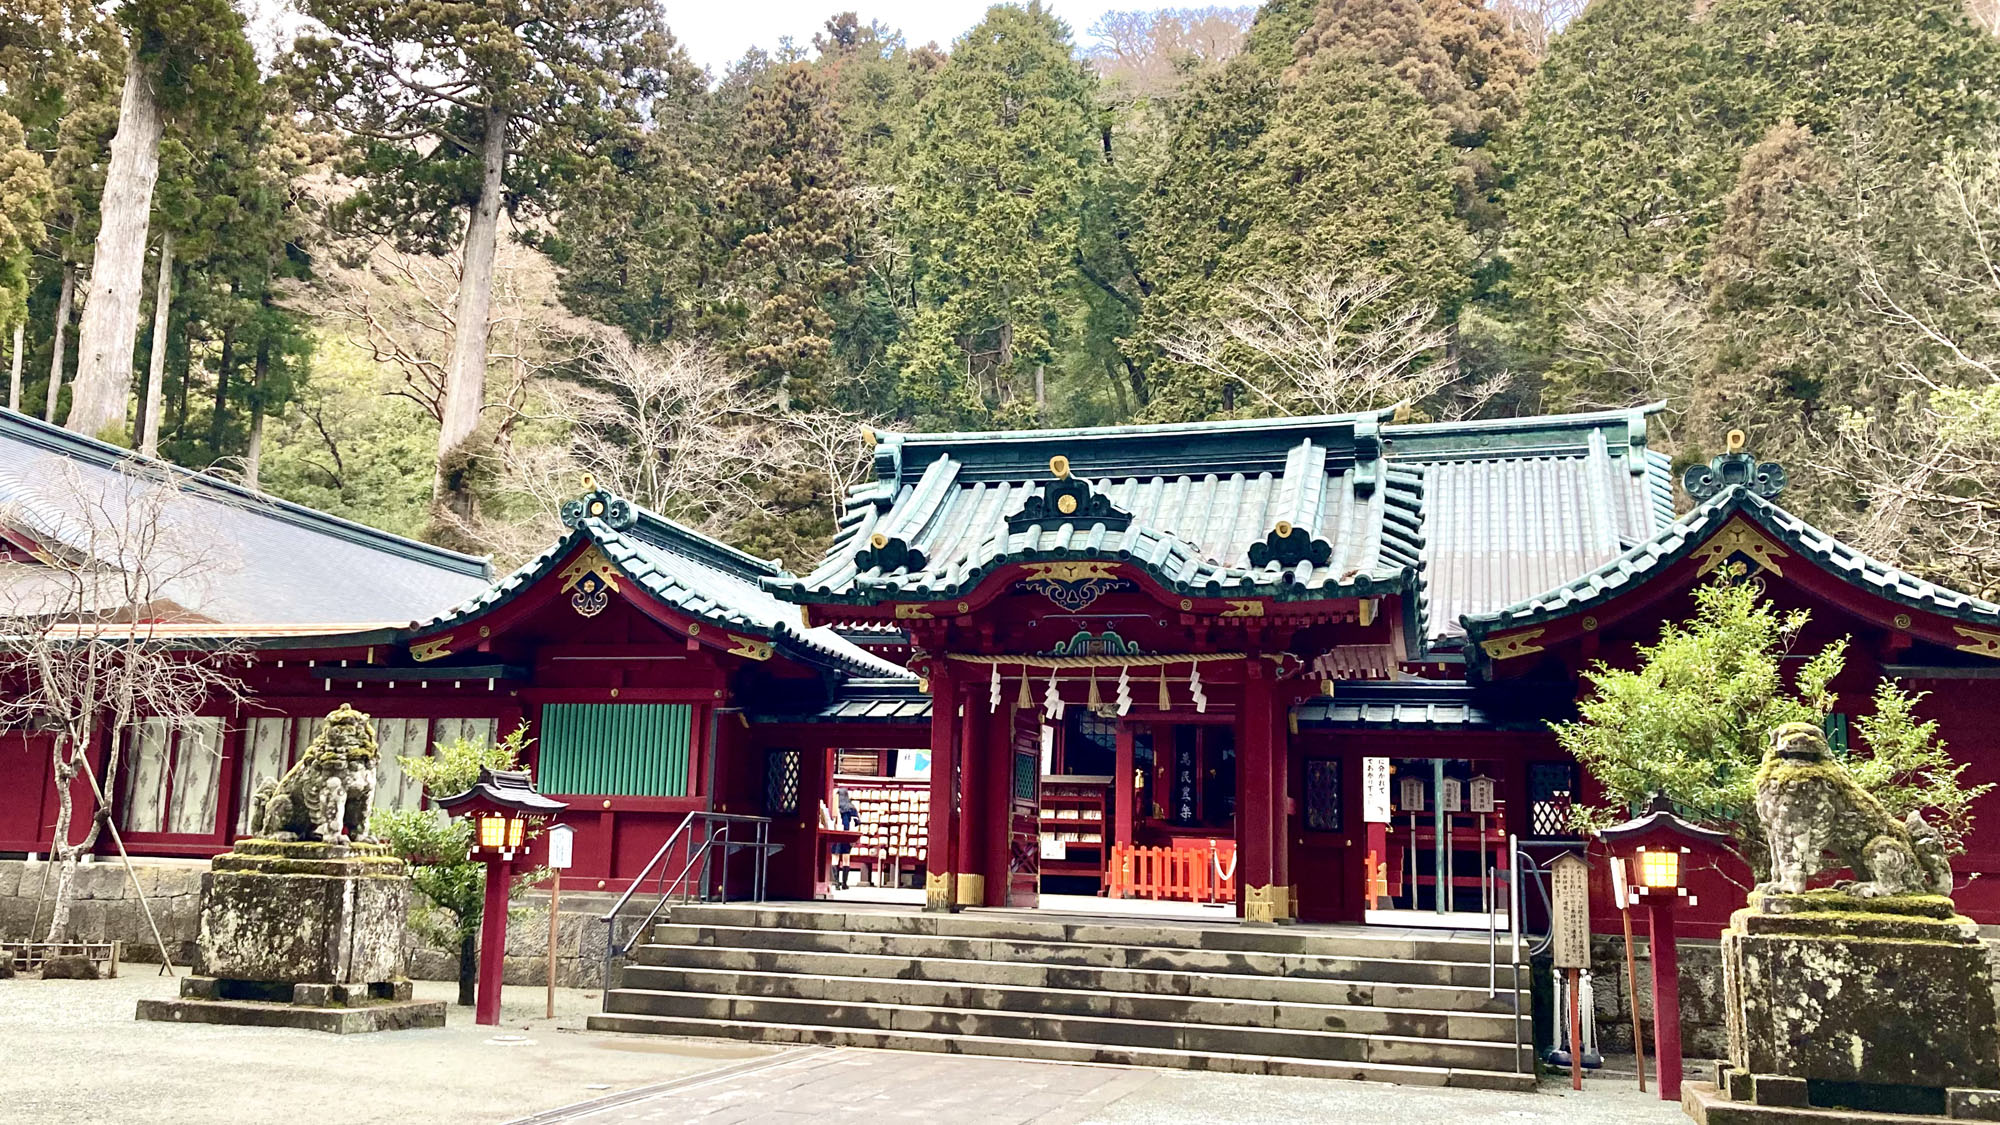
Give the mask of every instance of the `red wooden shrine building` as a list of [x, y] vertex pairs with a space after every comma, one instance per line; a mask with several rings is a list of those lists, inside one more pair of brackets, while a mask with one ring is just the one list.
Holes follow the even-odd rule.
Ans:
[[[2000, 734], [1976, 695], [2000, 670], [2000, 606], [1937, 587], [1857, 554], [1779, 507], [1782, 472], [1736, 453], [1690, 475], [1680, 516], [1666, 458], [1647, 449], [1645, 410], [1462, 423], [1396, 425], [1374, 415], [1019, 433], [876, 436], [873, 479], [853, 492], [829, 557], [800, 577], [597, 491], [569, 505], [560, 542], [495, 585], [482, 564], [189, 474], [184, 491], [245, 554], [223, 597], [184, 600], [164, 629], [249, 642], [248, 700], [176, 729], [150, 724], [130, 733], [114, 814], [135, 853], [196, 856], [220, 851], [242, 825], [253, 780], [285, 767], [322, 715], [344, 701], [375, 715], [385, 757], [380, 802], [420, 802], [391, 763], [441, 740], [528, 727], [535, 776], [579, 833], [566, 888], [622, 888], [693, 809], [770, 816], [776, 842], [769, 895], [796, 899], [826, 892], [830, 838], [869, 883], [921, 887], [930, 907], [1034, 905], [1040, 893], [1158, 893], [1160, 857], [1253, 920], [1458, 921], [1489, 908], [1485, 866], [1503, 862], [1508, 838], [1558, 848], [1570, 835], [1566, 808], [1596, 795], [1546, 727], [1571, 715], [1591, 661], [1627, 662], [1719, 567], [1759, 580], [1775, 602], [1814, 613], [1802, 651], [1841, 635], [1852, 640], [1841, 705], [1860, 710], [1883, 675], [1930, 693], [1922, 706], [1977, 781], [2000, 778]], [[65, 458], [116, 482], [125, 453], [7, 413], [0, 416], [0, 472], [14, 584], [62, 544], [30, 499], [36, 459]], [[53, 796], [42, 735], [0, 735], [0, 854], [46, 851]], [[1976, 832], [1958, 865], [1962, 908], [2000, 923], [2000, 899], [1981, 876], [2000, 865], [1990, 832]], [[1720, 923], [1733, 897], [1721, 882], [1704, 890], [1696, 922]], [[856, 832], [834, 832], [839, 789], [860, 814]]]

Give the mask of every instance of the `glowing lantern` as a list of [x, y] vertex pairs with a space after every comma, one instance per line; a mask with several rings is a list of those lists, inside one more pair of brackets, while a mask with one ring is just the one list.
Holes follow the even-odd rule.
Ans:
[[489, 1026], [497, 1025], [509, 890], [517, 857], [526, 850], [530, 825], [539, 825], [568, 806], [537, 793], [527, 771], [495, 771], [483, 767], [475, 784], [465, 792], [436, 800], [438, 806], [471, 820], [475, 827], [469, 856], [486, 864], [485, 896], [480, 935], [476, 1023]]
[[1686, 867], [1681, 858], [1697, 851], [1714, 853], [1728, 842], [1725, 834], [1695, 825], [1677, 816], [1664, 796], [1655, 796], [1642, 816], [1601, 831], [1600, 838], [1611, 847], [1617, 862], [1626, 862], [1628, 855], [1638, 878], [1629, 890], [1635, 902], [1643, 901], [1650, 913], [1656, 1055], [1659, 1095], [1664, 1100], [1679, 1103], [1682, 1064], [1679, 1023], [1678, 960], [1674, 926], [1675, 907], [1683, 897], [1692, 905], [1695, 900], [1683, 883]]

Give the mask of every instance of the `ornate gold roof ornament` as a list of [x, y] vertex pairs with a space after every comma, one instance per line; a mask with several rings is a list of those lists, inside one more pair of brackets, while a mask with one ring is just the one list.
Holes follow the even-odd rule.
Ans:
[[584, 472], [581, 481], [585, 493], [576, 499], [565, 501], [560, 510], [560, 517], [565, 527], [578, 528], [585, 519], [598, 519], [616, 531], [631, 527], [636, 519], [636, 510], [629, 501], [600, 487], [594, 473]]
[[1056, 454], [1049, 459], [1049, 468], [1054, 479], [1042, 485], [1039, 492], [1028, 495], [1021, 505], [1007, 520], [1010, 533], [1022, 532], [1033, 526], [1070, 523], [1080, 526], [1101, 524], [1108, 530], [1123, 530], [1130, 525], [1131, 515], [1112, 504], [1108, 497], [1094, 489], [1088, 481], [1073, 474], [1072, 466], [1066, 455]]
[[1747, 442], [1745, 432], [1735, 428], [1725, 437], [1726, 452], [1704, 465], [1690, 466], [1683, 475], [1682, 486], [1697, 503], [1702, 503], [1734, 487], [1740, 487], [1764, 499], [1774, 499], [1787, 485], [1787, 474], [1782, 466], [1773, 462], [1759, 463], [1752, 454], [1744, 452]]

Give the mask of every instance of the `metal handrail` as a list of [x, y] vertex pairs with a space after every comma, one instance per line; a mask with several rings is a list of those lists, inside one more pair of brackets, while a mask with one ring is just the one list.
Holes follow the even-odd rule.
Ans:
[[[769, 817], [695, 810], [688, 813], [600, 920], [606, 927], [605, 980], [610, 987], [610, 961], [629, 954], [670, 901], [708, 901], [713, 887], [723, 903], [728, 900], [728, 860], [735, 851], [746, 850], [753, 852], [752, 902], [765, 901], [768, 856], [780, 846], [771, 844]], [[617, 939], [616, 923], [633, 896], [640, 891], [649, 877], [654, 877], [654, 892], [658, 897], [621, 948]], [[688, 857], [681, 868], [669, 880], [666, 865], [670, 854], [678, 843]], [[752, 828], [750, 840], [733, 836], [730, 827], [740, 824]], [[721, 858], [720, 879], [712, 877], [711, 859], [719, 853]], [[702, 837], [698, 845], [694, 843], [694, 825], [702, 824]]]

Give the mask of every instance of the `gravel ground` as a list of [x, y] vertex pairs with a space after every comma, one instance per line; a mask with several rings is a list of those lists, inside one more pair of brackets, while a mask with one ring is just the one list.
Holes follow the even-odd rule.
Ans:
[[[1065, 1065], [1016, 1060], [851, 1049], [769, 1048], [737, 1043], [599, 1034], [578, 1030], [600, 1003], [596, 992], [559, 990], [557, 1019], [544, 1020], [541, 989], [509, 988], [500, 1028], [476, 1028], [468, 1010], [452, 1007], [448, 1028], [341, 1037], [304, 1031], [138, 1022], [132, 1015], [138, 998], [174, 996], [176, 983], [133, 964], [119, 980], [92, 982], [17, 980], [0, 982], [0, 1123], [28, 1125], [263, 1125], [284, 1120], [441, 1125], [493, 1125], [511, 1121], [720, 1125], [877, 1125], [900, 1120], [969, 1125], [1196, 1125], [1285, 1121], [1380, 1125], [1586, 1123], [1593, 1125], [1661, 1125], [1682, 1120], [1678, 1108], [1637, 1092], [1628, 1079], [1592, 1078], [1581, 1095], [1553, 1082], [1533, 1094], [1388, 1086], [1368, 1083]], [[451, 1000], [455, 985], [418, 981], [419, 998]]]
[[[141, 1022], [133, 1018], [137, 999], [174, 997], [178, 985], [147, 964], [122, 966], [120, 979], [96, 981], [0, 980], [0, 1122], [25, 1125], [267, 1125], [275, 1121], [329, 1121], [347, 1125], [421, 1122], [425, 1125], [485, 1125], [763, 1057], [774, 1050], [750, 1044], [615, 1037], [581, 1032], [585, 1016], [600, 1010], [596, 991], [558, 990], [557, 1019], [544, 1020], [544, 990], [524, 986], [506, 989], [499, 1028], [476, 1027], [470, 1009], [450, 1008], [447, 1028], [339, 1036], [308, 1031]], [[415, 982], [417, 998], [452, 1000], [455, 983]]]

